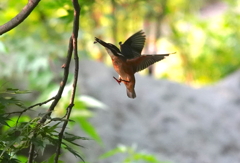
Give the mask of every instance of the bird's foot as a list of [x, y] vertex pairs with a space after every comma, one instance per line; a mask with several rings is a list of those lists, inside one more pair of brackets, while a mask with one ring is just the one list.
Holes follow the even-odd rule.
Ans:
[[117, 78], [113, 77], [118, 83], [120, 86], [121, 80], [121, 79], [118, 80]]
[[119, 86], [122, 81], [126, 82], [130, 82], [125, 80], [124, 80], [120, 78], [118, 79], [114, 77], [113, 78], [118, 82]]

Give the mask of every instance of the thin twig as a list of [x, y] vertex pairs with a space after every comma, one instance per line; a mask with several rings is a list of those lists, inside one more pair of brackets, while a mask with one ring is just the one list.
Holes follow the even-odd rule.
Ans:
[[[74, 8], [74, 16], [73, 29], [72, 38], [71, 36], [73, 43], [74, 56], [75, 62], [75, 66], [74, 79], [72, 87], [73, 87], [71, 97], [69, 106], [67, 108], [67, 114], [66, 119], [69, 120], [72, 108], [73, 108], [74, 104], [75, 95], [77, 86], [78, 77], [79, 65], [79, 61], [77, 49], [77, 42], [79, 26], [79, 21], [80, 11], [81, 9], [79, 5], [78, 0], [72, 0], [72, 1]], [[64, 132], [68, 123], [68, 121], [65, 121], [59, 134], [59, 140], [58, 145], [56, 151], [55, 163], [57, 163], [60, 155], [61, 151], [62, 140], [64, 136]]]
[[37, 106], [40, 106], [49, 102], [55, 99], [55, 97], [53, 97], [43, 102], [35, 104], [27, 108], [29, 108], [30, 109]]
[[35, 104], [29, 107], [28, 107], [21, 111], [10, 112], [8, 113], [3, 113], [9, 116], [12, 114], [19, 114], [18, 118], [16, 122], [16, 127], [18, 124], [18, 122], [23, 113], [33, 108], [33, 107], [40, 106], [49, 102], [55, 99], [55, 97], [53, 97], [43, 102]]
[[[28, 159], [28, 163], [33, 163], [34, 158], [35, 144], [34, 146], [33, 142], [31, 142], [29, 152]], [[35, 135], [34, 134], [34, 136], [35, 136]]]
[[59, 101], [61, 97], [65, 86], [67, 81], [69, 72], [69, 68], [72, 56], [73, 48], [73, 43], [72, 38], [71, 36], [69, 40], [68, 53], [66, 61], [64, 68], [64, 73], [62, 81], [61, 81], [59, 89], [57, 95], [56, 95], [54, 100], [49, 108], [49, 114], [47, 114], [41, 118], [40, 123], [44, 123], [49, 115], [50, 117], [51, 115], [51, 114], [55, 107]]
[[1, 35], [9, 31], [17, 26], [26, 19], [33, 10], [38, 4], [41, 0], [28, 0], [28, 4], [23, 8], [21, 12], [12, 19], [6, 23], [0, 26], [0, 35]]
[[49, 102], [55, 99], [55, 97], [53, 97], [43, 102], [39, 103], [33, 105], [28, 107], [21, 111], [10, 112], [8, 113], [3, 113], [8, 115], [15, 114], [22, 114], [27, 111], [33, 108], [33, 107], [40, 106]]

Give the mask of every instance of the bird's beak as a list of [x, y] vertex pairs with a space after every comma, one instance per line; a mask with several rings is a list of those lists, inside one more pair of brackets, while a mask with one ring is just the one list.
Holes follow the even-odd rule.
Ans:
[[95, 39], [94, 43], [99, 43], [103, 46], [105, 47], [109, 47], [109, 45], [105, 42], [95, 37]]

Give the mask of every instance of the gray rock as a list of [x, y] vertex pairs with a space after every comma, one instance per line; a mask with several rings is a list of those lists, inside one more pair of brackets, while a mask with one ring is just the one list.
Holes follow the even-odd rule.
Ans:
[[81, 94], [90, 95], [108, 106], [108, 110], [94, 109], [95, 115], [90, 122], [95, 126], [103, 141], [104, 145], [103, 148], [93, 141], [88, 141], [84, 142], [85, 160], [92, 163], [97, 162], [106, 163], [121, 162], [122, 156], [118, 155], [105, 159], [99, 161], [97, 158], [102, 154], [116, 147], [120, 144], [131, 146], [136, 143], [139, 151], [143, 151], [156, 155], [159, 160], [167, 160], [173, 163], [240, 163], [240, 157], [240, 71], [236, 73], [213, 86], [203, 88], [195, 89], [185, 85], [165, 80], [158, 80], [151, 77], [136, 75], [136, 85], [135, 90], [137, 95], [137, 99], [129, 99], [126, 94], [125, 85], [119, 86], [112, 76], [118, 77], [112, 67], [108, 67], [101, 63], [93, 61], [80, 61], [79, 87]]

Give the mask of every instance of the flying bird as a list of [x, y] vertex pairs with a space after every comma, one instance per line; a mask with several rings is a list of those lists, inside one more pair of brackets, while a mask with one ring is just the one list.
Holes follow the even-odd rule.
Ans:
[[120, 84], [122, 81], [125, 85], [127, 90], [127, 96], [130, 98], [135, 98], [136, 94], [134, 89], [135, 85], [135, 78], [134, 74], [139, 71], [140, 71], [157, 62], [165, 58], [165, 56], [168, 56], [173, 53], [162, 54], [146, 55], [141, 55], [142, 49], [143, 49], [146, 38], [145, 33], [141, 30], [134, 34], [130, 37], [122, 44], [123, 43], [119, 41], [120, 49], [114, 45], [110, 43], [107, 43], [95, 37], [95, 39], [94, 43], [99, 43], [103, 46], [104, 46], [111, 58], [113, 66], [115, 70], [119, 75], [119, 77], [117, 80], [114, 76], [113, 78]]

